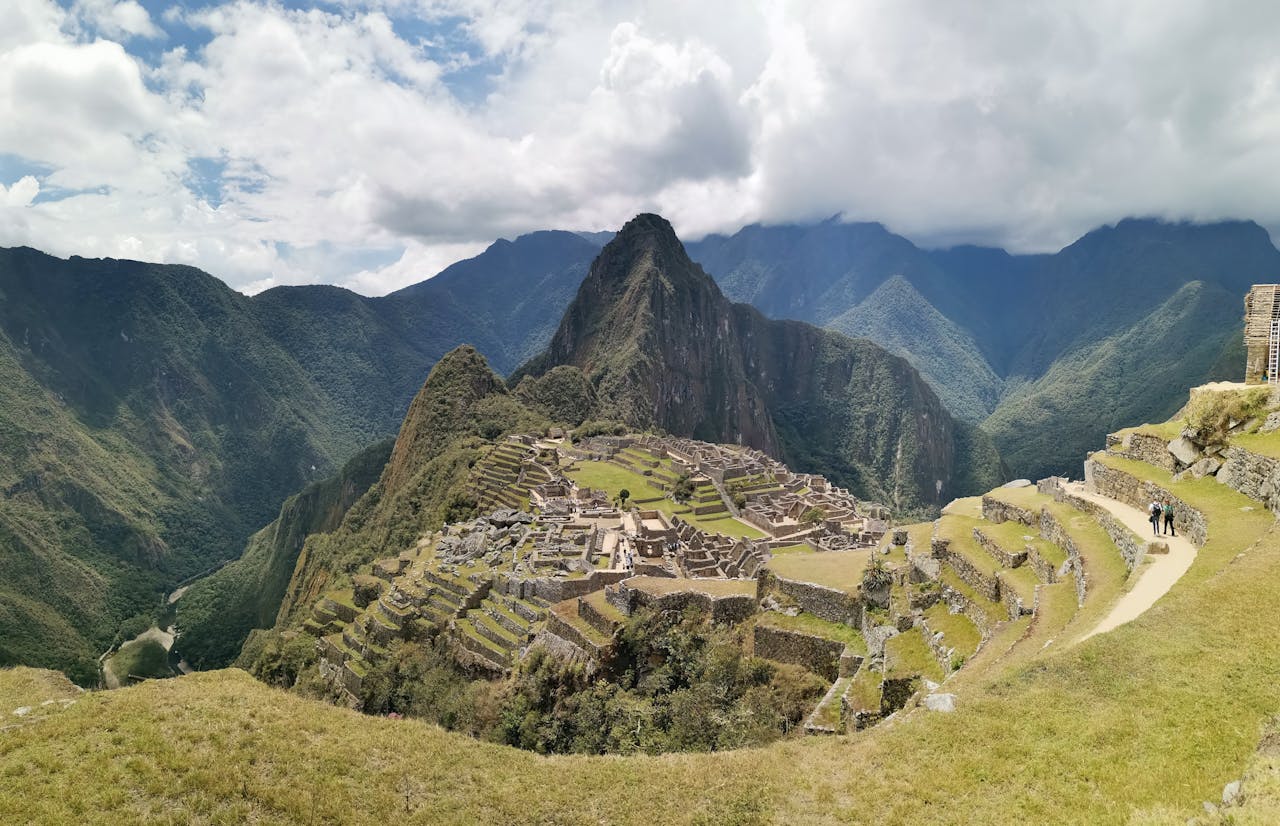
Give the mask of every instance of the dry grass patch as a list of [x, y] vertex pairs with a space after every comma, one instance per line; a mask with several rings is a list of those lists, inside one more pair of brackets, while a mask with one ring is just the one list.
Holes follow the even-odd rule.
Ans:
[[802, 581], [835, 588], [854, 595], [858, 592], [867, 564], [873, 553], [870, 548], [856, 550], [823, 552], [811, 554], [796, 554], [773, 558], [767, 563], [767, 567], [778, 576], [786, 579]]

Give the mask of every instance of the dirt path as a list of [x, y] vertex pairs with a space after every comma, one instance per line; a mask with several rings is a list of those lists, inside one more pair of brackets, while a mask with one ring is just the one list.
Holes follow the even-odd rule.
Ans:
[[[1138, 579], [1129, 591], [1123, 594], [1111, 611], [1081, 640], [1109, 631], [1140, 616], [1171, 588], [1191, 566], [1196, 554], [1195, 546], [1182, 535], [1177, 536], [1161, 535], [1159, 540], [1169, 545], [1168, 555], [1147, 555], [1148, 560], [1138, 570]], [[1068, 486], [1070, 492], [1104, 507], [1139, 537], [1145, 540], [1152, 537], [1150, 524], [1144, 511], [1089, 491], [1080, 482]]]

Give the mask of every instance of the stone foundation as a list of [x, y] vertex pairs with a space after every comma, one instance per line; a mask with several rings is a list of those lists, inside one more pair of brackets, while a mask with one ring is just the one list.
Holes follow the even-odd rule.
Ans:
[[982, 498], [982, 516], [989, 521], [999, 524], [1008, 521], [1013, 521], [1033, 527], [1038, 524], [1038, 516], [1034, 512], [1003, 501], [985, 494]]

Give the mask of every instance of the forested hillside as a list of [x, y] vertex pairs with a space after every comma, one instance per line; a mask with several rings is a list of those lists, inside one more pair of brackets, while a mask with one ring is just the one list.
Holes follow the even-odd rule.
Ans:
[[[868, 338], [909, 359], [933, 385], [954, 415], [986, 425], [1015, 475], [1034, 477], [1056, 472], [1074, 472], [1087, 451], [1119, 420], [1163, 418], [1178, 404], [1176, 388], [1240, 374], [1222, 355], [1240, 335], [1241, 302], [1250, 284], [1280, 280], [1280, 256], [1264, 229], [1253, 223], [1179, 224], [1127, 219], [1112, 227], [1099, 228], [1053, 255], [1010, 255], [1003, 250], [972, 247], [927, 251], [875, 224], [840, 224], [833, 221], [814, 226], [747, 227], [732, 236], [713, 236], [689, 245], [691, 256], [705, 266], [732, 299], [749, 301], [769, 315], [807, 320]], [[1027, 443], [1026, 415], [1033, 415], [1042, 439], [1053, 440], [1052, 450]], [[1173, 299], [1193, 281], [1201, 284], [1197, 300]], [[1111, 404], [1106, 416], [1095, 415], [1103, 398]]]
[[25, 248], [0, 251], [0, 524], [0, 665], [22, 663], [58, 668], [87, 683], [96, 677], [95, 656], [111, 643], [124, 619], [152, 613], [165, 589], [243, 552], [249, 536], [275, 518], [285, 497], [329, 476], [360, 449], [395, 432], [422, 377], [443, 353], [462, 342], [487, 341], [506, 371], [545, 341], [598, 245], [571, 233], [547, 232], [503, 242], [414, 289], [372, 300], [331, 286], [282, 288], [249, 298], [195, 268], [113, 260], [59, 259]]

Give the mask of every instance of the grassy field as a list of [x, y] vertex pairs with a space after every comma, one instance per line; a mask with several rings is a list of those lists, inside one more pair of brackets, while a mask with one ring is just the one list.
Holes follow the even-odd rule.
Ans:
[[[1280, 535], [1272, 515], [1213, 481], [1169, 483], [1165, 473], [1127, 462], [1205, 511], [1211, 535], [1188, 573], [1148, 613], [1115, 630], [1075, 645], [1033, 639], [1036, 628], [1012, 623], [1001, 634], [1029, 635], [1022, 657], [974, 657], [972, 667], [946, 683], [960, 695], [954, 715], [908, 711], [893, 724], [846, 737], [802, 739], [739, 752], [624, 758], [542, 757], [453, 735], [416, 721], [371, 718], [264, 686], [238, 671], [212, 672], [86, 696], [62, 713], [0, 735], [0, 821], [57, 823], [95, 819], [129, 822], [416, 823], [510, 822], [575, 824], [600, 823], [1184, 823], [1251, 764], [1265, 781], [1276, 757], [1254, 758], [1266, 722], [1280, 712], [1275, 683], [1280, 657], [1270, 622], [1280, 570]], [[0, 697], [23, 695], [28, 679], [0, 671]]]
[[851, 593], [856, 593], [860, 587], [863, 575], [873, 550], [861, 550], [825, 552], [810, 554], [793, 554], [775, 557], [768, 562], [768, 568], [782, 578], [805, 581], [836, 588]]

